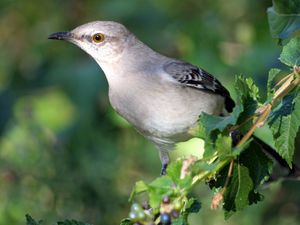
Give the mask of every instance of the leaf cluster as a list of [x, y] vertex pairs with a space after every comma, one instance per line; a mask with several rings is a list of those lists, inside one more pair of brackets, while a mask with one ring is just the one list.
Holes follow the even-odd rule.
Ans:
[[[235, 81], [235, 88], [237, 93], [236, 106], [230, 115], [221, 117], [203, 113], [199, 118], [199, 124], [197, 136], [205, 141], [205, 151], [202, 158], [198, 159], [192, 158], [179, 159], [169, 165], [166, 176], [160, 177], [148, 184], [142, 181], [137, 182], [129, 200], [137, 199], [136, 195], [146, 196], [152, 213], [146, 219], [124, 220], [121, 224], [164, 224], [159, 215], [173, 210], [178, 202], [183, 206], [176, 210], [179, 214], [177, 218], [171, 218], [168, 224], [188, 224], [188, 215], [193, 212], [199, 212], [200, 204], [196, 198], [189, 196], [190, 192], [197, 183], [207, 183], [216, 194], [212, 202], [212, 208], [216, 208], [221, 205], [225, 214], [225, 218], [229, 218], [234, 212], [241, 210], [250, 205], [263, 200], [263, 196], [260, 192], [260, 187], [270, 178], [273, 167], [272, 160], [264, 153], [272, 146], [272, 150], [284, 160], [289, 167], [293, 168], [293, 158], [295, 147], [295, 140], [300, 124], [299, 68], [300, 50], [300, 38], [295, 37], [286, 42], [279, 59], [287, 67], [290, 73], [277, 68], [270, 69], [267, 87], [267, 99], [262, 102], [258, 87], [252, 79], [237, 75]], [[300, 29], [300, 20], [295, 14], [299, 12], [300, 6], [297, 1], [291, 0], [287, 1], [273, 0], [274, 6], [268, 9], [269, 22], [272, 35], [280, 40], [290, 38]], [[263, 126], [271, 134], [272, 140], [259, 140], [253, 136], [256, 130]], [[169, 200], [167, 207], [163, 200], [167, 196]], [[195, 209], [190, 205], [198, 205]], [[261, 141], [269, 144], [262, 145]]]

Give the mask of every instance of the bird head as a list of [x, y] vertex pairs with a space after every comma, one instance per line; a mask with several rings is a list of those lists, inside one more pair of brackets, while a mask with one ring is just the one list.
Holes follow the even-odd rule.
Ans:
[[112, 62], [118, 60], [121, 54], [124, 50], [126, 46], [127, 40], [132, 34], [121, 24], [115, 22], [107, 21], [95, 21], [80, 26], [76, 28], [69, 32], [57, 32], [49, 35], [48, 39], [61, 40], [65, 40], [70, 42], [76, 45], [82, 49], [94, 58], [99, 64], [107, 62]]

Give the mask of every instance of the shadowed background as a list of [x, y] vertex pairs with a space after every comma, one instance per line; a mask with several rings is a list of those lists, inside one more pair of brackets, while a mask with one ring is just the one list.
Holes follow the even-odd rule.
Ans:
[[[156, 50], [169, 56], [180, 58], [199, 66], [216, 75], [235, 96], [233, 82], [235, 73], [253, 77], [261, 87], [265, 86], [269, 68], [280, 66], [278, 59], [280, 49], [270, 37], [267, 21], [266, 8], [271, 5], [271, 1], [222, 0], [210, 1], [206, 0], [196, 1], [157, 0], [151, 1], [130, 0], [124, 1], [111, 0], [61, 1], [29, 0], [23, 1], [1, 0], [0, 7], [0, 225], [24, 223], [26, 212], [38, 219], [44, 219], [48, 225], [60, 220], [75, 219], [94, 224], [118, 224], [129, 212], [128, 196], [135, 182], [141, 179], [150, 181], [159, 175], [160, 167], [158, 154], [153, 145], [149, 143], [113, 111], [109, 104], [107, 94], [107, 83], [103, 73], [94, 61], [78, 48], [68, 43], [48, 41], [47, 36], [53, 32], [70, 30], [81, 24], [95, 20], [113, 20], [124, 24], [144, 42]], [[300, 195], [299, 182], [284, 182], [273, 184], [263, 191], [266, 197], [264, 202], [248, 208], [224, 222], [222, 211], [211, 211], [209, 207], [212, 194], [205, 185], [199, 185], [194, 194], [202, 201], [202, 210], [190, 219], [191, 225], [202, 224], [300, 224]], [[175, 156], [181, 154], [175, 151]]]

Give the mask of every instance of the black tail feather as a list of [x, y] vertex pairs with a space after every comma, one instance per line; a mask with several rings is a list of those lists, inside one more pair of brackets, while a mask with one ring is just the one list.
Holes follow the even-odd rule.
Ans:
[[285, 179], [300, 180], [300, 168], [292, 162], [292, 167], [290, 167], [286, 161], [271, 147], [263, 141], [257, 137], [253, 135], [253, 138], [256, 143], [261, 146], [261, 148], [266, 155], [271, 158], [274, 162], [278, 164], [279, 168], [273, 172], [270, 178], [270, 181], [277, 180], [281, 178]]

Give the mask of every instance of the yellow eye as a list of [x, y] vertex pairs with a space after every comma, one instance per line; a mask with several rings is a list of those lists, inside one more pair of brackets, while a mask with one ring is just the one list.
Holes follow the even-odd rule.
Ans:
[[105, 40], [105, 36], [101, 33], [97, 33], [95, 34], [94, 34], [92, 38], [94, 42], [99, 43], [104, 41]]

